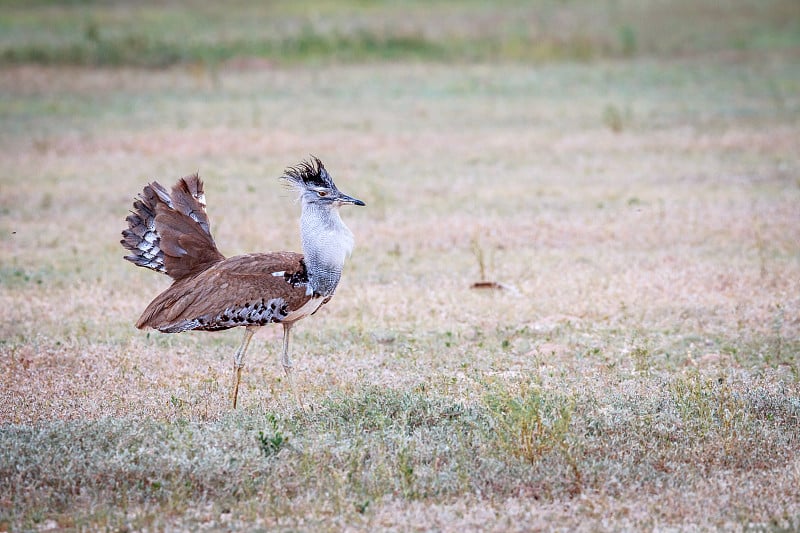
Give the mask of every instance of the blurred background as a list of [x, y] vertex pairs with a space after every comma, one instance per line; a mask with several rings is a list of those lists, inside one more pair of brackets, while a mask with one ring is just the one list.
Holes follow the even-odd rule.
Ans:
[[[130, 530], [265, 529], [409, 529], [537, 529], [604, 530], [797, 528], [800, 506], [798, 415], [800, 346], [800, 0], [281, 1], [0, 1], [0, 531], [45, 528]], [[204, 179], [212, 230], [222, 254], [299, 248], [298, 206], [276, 178], [311, 153], [321, 158], [341, 189], [368, 205], [341, 211], [357, 242], [333, 301], [293, 330], [295, 378], [313, 413], [301, 413], [281, 378], [279, 327], [261, 329], [250, 349], [237, 412], [227, 396], [232, 356], [242, 332], [163, 334], [135, 330], [136, 317], [169, 280], [125, 262], [119, 240], [133, 198], [149, 180], [168, 185], [197, 170]]]
[[595, 2], [576, 0], [503, 1], [490, 4], [477, 1], [287, 1], [251, 2], [237, 0], [225, 3], [200, 1], [138, 2], [110, 1], [5, 1], [0, 28], [0, 56], [5, 64], [27, 63], [57, 65], [164, 67], [184, 63], [214, 65], [234, 59], [277, 64], [377, 61], [516, 61], [530, 63], [635, 58], [663, 59], [718, 54], [742, 54], [793, 49], [798, 45], [800, 9], [793, 0], [739, 0], [732, 2], [673, 0], [610, 0]]

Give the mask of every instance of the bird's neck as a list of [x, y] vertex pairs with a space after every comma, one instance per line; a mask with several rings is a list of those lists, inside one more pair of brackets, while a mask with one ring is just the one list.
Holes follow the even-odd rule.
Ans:
[[324, 296], [328, 296], [333, 294], [339, 281], [346, 257], [351, 253], [354, 244], [353, 235], [341, 219], [337, 208], [320, 207], [312, 204], [304, 204], [300, 221], [302, 245], [309, 278], [309, 293]]

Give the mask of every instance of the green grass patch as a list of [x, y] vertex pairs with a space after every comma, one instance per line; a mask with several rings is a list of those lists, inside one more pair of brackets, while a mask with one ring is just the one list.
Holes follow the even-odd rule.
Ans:
[[[93, 421], [53, 422], [32, 427], [6, 425], [0, 435], [0, 488], [5, 497], [0, 521], [29, 529], [47, 519], [72, 520], [77, 523], [143, 527], [155, 518], [147, 512], [139, 516], [140, 521], [126, 522], [125, 509], [151, 508], [174, 514], [209, 503], [220, 512], [231, 508], [242, 514], [257, 501], [267, 515], [286, 516], [296, 504], [324, 496], [331, 509], [344, 515], [359, 515], [387, 497], [409, 500], [440, 501], [490, 490], [496, 495], [526, 492], [549, 501], [614, 481], [646, 487], [673, 471], [680, 471], [686, 482], [705, 471], [706, 465], [719, 463], [735, 469], [770, 468], [780, 462], [789, 448], [797, 445], [800, 411], [798, 400], [765, 390], [749, 391], [693, 376], [653, 389], [650, 398], [621, 397], [607, 404], [593, 396], [568, 397], [526, 381], [515, 385], [490, 384], [480, 404], [468, 405], [416, 389], [402, 390], [369, 387], [350, 392], [334, 391], [312, 413], [234, 412], [217, 421], [205, 423], [114, 418]], [[101, 521], [91, 513], [101, 501], [106, 512]]]
[[569, 445], [567, 440], [571, 418], [575, 409], [574, 400], [562, 394], [544, 390], [536, 383], [522, 382], [515, 385], [516, 390], [496, 385], [490, 388], [485, 400], [494, 422], [493, 430], [502, 451], [507, 454], [519, 457], [531, 463], [536, 463], [552, 451], [566, 450]]
[[0, 62], [11, 64], [75, 65], [105, 67], [133, 66], [144, 67], [164, 67], [179, 63], [204, 63], [212, 65], [238, 57], [251, 57], [267, 59], [282, 63], [317, 61], [378, 61], [399, 59], [433, 60], [446, 59], [453, 52], [420, 36], [387, 36], [365, 30], [349, 34], [320, 34], [307, 27], [298, 35], [277, 40], [269, 39], [246, 39], [214, 43], [187, 43], [163, 40], [155, 36], [134, 33], [114, 38], [93, 37], [63, 45], [33, 44], [5, 48], [0, 53]]
[[605, 5], [586, 1], [565, 3], [548, 0], [534, 4], [513, 0], [498, 8], [477, 3], [446, 0], [429, 3], [341, 3], [311, 2], [298, 6], [288, 2], [240, 2], [225, 7], [209, 2], [175, 2], [168, 5], [146, 4], [135, 9], [123, 3], [25, 3], [9, 5], [0, 26], [6, 36], [0, 39], [0, 63], [18, 63], [161, 67], [178, 63], [215, 63], [238, 57], [257, 57], [280, 63], [414, 60], [435, 61], [586, 61], [605, 58], [630, 58], [641, 55], [661, 57], [732, 50], [742, 51], [792, 47], [800, 44], [800, 30], [796, 22], [785, 18], [795, 7], [790, 0], [770, 0], [753, 9], [747, 1], [723, 10], [711, 0], [700, 2], [678, 1], [669, 9], [654, 1]]
[[154, 505], [176, 511], [211, 498], [219, 506], [232, 506], [268, 495], [276, 514], [290, 508], [294, 500], [327, 493], [336, 506], [357, 512], [388, 494], [420, 499], [468, 492], [471, 466], [479, 459], [483, 432], [477, 432], [482, 419], [456, 403], [411, 391], [365, 389], [351, 397], [338, 394], [327, 398], [313, 414], [233, 413], [218, 422], [206, 423], [143, 421], [107, 418], [93, 422], [59, 422], [38, 427], [8, 426], [2, 431], [3, 450], [0, 460], [0, 486], [9, 503], [0, 519], [31, 527], [44, 517], [71, 513], [78, 502], [99, 501], [124, 509], [135, 506]]

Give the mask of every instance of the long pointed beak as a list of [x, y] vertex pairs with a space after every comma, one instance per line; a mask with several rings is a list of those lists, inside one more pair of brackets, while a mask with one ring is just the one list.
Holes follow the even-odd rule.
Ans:
[[347, 195], [340, 192], [338, 196], [336, 197], [336, 201], [342, 204], [350, 204], [358, 206], [365, 206], [366, 204], [362, 201]]

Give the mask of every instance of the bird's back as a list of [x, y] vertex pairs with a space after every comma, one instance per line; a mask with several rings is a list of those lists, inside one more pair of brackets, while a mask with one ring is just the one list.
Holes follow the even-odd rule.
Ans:
[[326, 300], [307, 293], [308, 276], [302, 254], [291, 252], [274, 252], [249, 254], [232, 257], [216, 263], [197, 274], [177, 281], [152, 301], [145, 310], [137, 323], [138, 328], [150, 327], [165, 332], [178, 332], [192, 329], [212, 331], [251, 325], [263, 325], [273, 322], [293, 321], [316, 311]]

